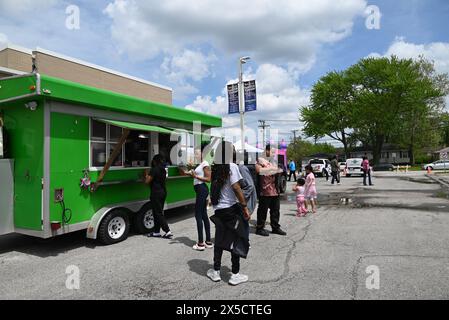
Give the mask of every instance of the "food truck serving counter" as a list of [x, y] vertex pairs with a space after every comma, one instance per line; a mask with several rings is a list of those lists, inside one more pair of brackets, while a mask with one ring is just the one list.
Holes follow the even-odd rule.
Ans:
[[[125, 240], [131, 227], [142, 233], [151, 231], [154, 226], [154, 220], [149, 204], [149, 187], [143, 183], [143, 172], [150, 167], [152, 156], [162, 154], [167, 161], [167, 192], [166, 208], [174, 208], [194, 203], [195, 196], [191, 178], [181, 176], [178, 167], [186, 164], [193, 153], [194, 139], [205, 141], [211, 137], [205, 132], [214, 127], [222, 127], [221, 118], [94, 88], [48, 76], [35, 74], [0, 79], [0, 114], [3, 120], [3, 131], [8, 138], [5, 148], [11, 160], [2, 160], [0, 199], [1, 233], [15, 232], [43, 238], [48, 238], [79, 230], [86, 230], [88, 237], [110, 244]], [[195, 122], [201, 123], [201, 130], [192, 131]], [[14, 199], [10, 206], [5, 199]], [[11, 227], [11, 216], [15, 223]], [[10, 166], [9, 171], [3, 167]]]

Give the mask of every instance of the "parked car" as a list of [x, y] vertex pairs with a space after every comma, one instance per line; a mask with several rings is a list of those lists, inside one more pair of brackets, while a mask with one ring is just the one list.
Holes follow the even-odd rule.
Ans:
[[339, 162], [339, 167], [341, 172], [344, 172], [346, 168], [347, 164], [346, 162]]
[[393, 164], [380, 164], [373, 166], [373, 171], [394, 171], [395, 168]]
[[361, 158], [355, 158], [353, 159], [348, 159], [346, 163], [347, 163], [346, 170], [346, 176], [349, 177], [353, 176], [354, 175], [358, 175], [362, 176], [363, 175], [362, 166], [363, 159]]
[[315, 174], [315, 175], [320, 176], [322, 177], [326, 175], [326, 170], [329, 177], [331, 174], [331, 165], [329, 160], [325, 159], [312, 159], [311, 161], [310, 159], [309, 165], [311, 165]]
[[427, 170], [430, 168], [432, 170], [448, 170], [449, 168], [449, 160], [440, 160], [432, 163], [423, 165], [422, 169]]

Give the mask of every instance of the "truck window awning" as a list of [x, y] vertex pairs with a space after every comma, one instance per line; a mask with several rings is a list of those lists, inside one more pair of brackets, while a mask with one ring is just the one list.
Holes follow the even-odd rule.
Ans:
[[204, 138], [208, 138], [211, 139], [215, 138], [219, 138], [221, 139], [222, 137], [217, 135], [213, 135], [203, 132], [196, 131], [184, 129], [178, 128], [168, 128], [168, 127], [166, 128], [172, 131], [173, 132], [184, 133], [192, 134], [196, 136], [200, 135]]
[[167, 134], [170, 134], [174, 131], [168, 129], [157, 126], [147, 125], [135, 123], [116, 121], [101, 119], [96, 119], [96, 120], [115, 126], [131, 130], [150, 132], [155, 132]]

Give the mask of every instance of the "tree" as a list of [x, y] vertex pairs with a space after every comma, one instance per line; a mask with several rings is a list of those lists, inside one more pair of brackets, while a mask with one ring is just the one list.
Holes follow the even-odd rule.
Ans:
[[441, 119], [442, 125], [440, 135], [441, 133], [441, 144], [448, 148], [449, 144], [449, 113], [446, 113], [442, 115]]
[[417, 147], [421, 146], [431, 138], [428, 128], [432, 125], [431, 119], [440, 112], [446, 90], [447, 75], [436, 75], [432, 64], [422, 59], [417, 60], [407, 59], [400, 59], [394, 56], [389, 58], [371, 58], [363, 59], [358, 63], [347, 70], [347, 74], [351, 81], [354, 88], [353, 105], [357, 115], [354, 119], [354, 126], [359, 134], [373, 149], [373, 160], [375, 164], [379, 163], [382, 146], [386, 140], [397, 141], [408, 146], [413, 163]]
[[353, 117], [352, 106], [352, 92], [353, 88], [350, 81], [344, 72], [331, 72], [319, 80], [313, 87], [311, 97], [311, 105], [307, 107], [303, 107], [301, 111], [301, 119], [304, 123], [304, 133], [309, 137], [319, 137], [327, 136], [342, 143], [346, 156], [349, 156], [349, 146], [351, 141]]
[[287, 155], [288, 159], [292, 159], [299, 163], [306, 158], [314, 154], [320, 153], [331, 154], [336, 154], [336, 149], [332, 145], [325, 143], [321, 143], [315, 144], [305, 140], [298, 138], [289, 145], [287, 151]]
[[439, 128], [442, 120], [440, 116], [444, 110], [445, 102], [444, 96], [449, 93], [449, 83], [447, 75], [436, 74], [436, 72], [433, 64], [422, 57], [420, 59], [413, 62], [408, 79], [408, 89], [403, 97], [407, 106], [401, 115], [402, 125], [399, 133], [398, 142], [408, 148], [412, 165], [414, 165], [417, 152], [424, 147], [429, 147], [436, 148], [440, 142], [439, 130], [434, 130], [434, 128]]
[[366, 58], [342, 72], [331, 72], [322, 78], [314, 85], [311, 96], [311, 104], [301, 110], [300, 115], [305, 127], [304, 131], [308, 137], [319, 137], [328, 136], [343, 144], [347, 156], [350, 146], [359, 142], [372, 149], [374, 165], [379, 163], [383, 145], [387, 142], [399, 144], [409, 150], [411, 162], [415, 163], [415, 155], [422, 147], [437, 145], [439, 138], [438, 131], [434, 130], [435, 126], [440, 126], [439, 119], [445, 104], [445, 97], [449, 92], [449, 82], [447, 74], [436, 74], [433, 63], [421, 58], [416, 60], [410, 59], [401, 59], [394, 56], [387, 58]]

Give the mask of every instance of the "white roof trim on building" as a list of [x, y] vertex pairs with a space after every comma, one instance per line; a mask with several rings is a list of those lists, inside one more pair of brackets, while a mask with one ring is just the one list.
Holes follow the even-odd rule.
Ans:
[[23, 75], [28, 73], [24, 72], [8, 68], [0, 66], [0, 72], [5, 73], [7, 73], [13, 75]]
[[31, 55], [32, 55], [32, 50], [19, 46], [11, 44], [10, 45], [9, 43], [5, 45], [0, 47], [0, 51], [2, 51], [6, 49], [9, 49], [17, 51]]
[[[110, 69], [70, 57], [57, 53], [44, 49], [38, 47], [35, 51], [41, 53], [48, 55], [71, 62], [95, 69], [112, 74], [125, 78], [156, 87], [167, 90], [172, 92], [173, 90], [172, 88], [142, 79]], [[0, 51], [7, 49], [9, 49], [32, 55], [34, 51], [26, 48], [11, 44], [7, 44], [4, 46], [0, 47]]]
[[132, 80], [163, 89], [173, 91], [172, 88], [165, 86], [152, 82], [139, 78], [126, 74], [110, 69], [103, 67], [90, 63], [74, 58], [70, 57], [57, 53], [44, 49], [38, 47], [35, 52], [37, 52], [52, 56], [61, 59], [78, 64], [95, 69], [112, 74]]

